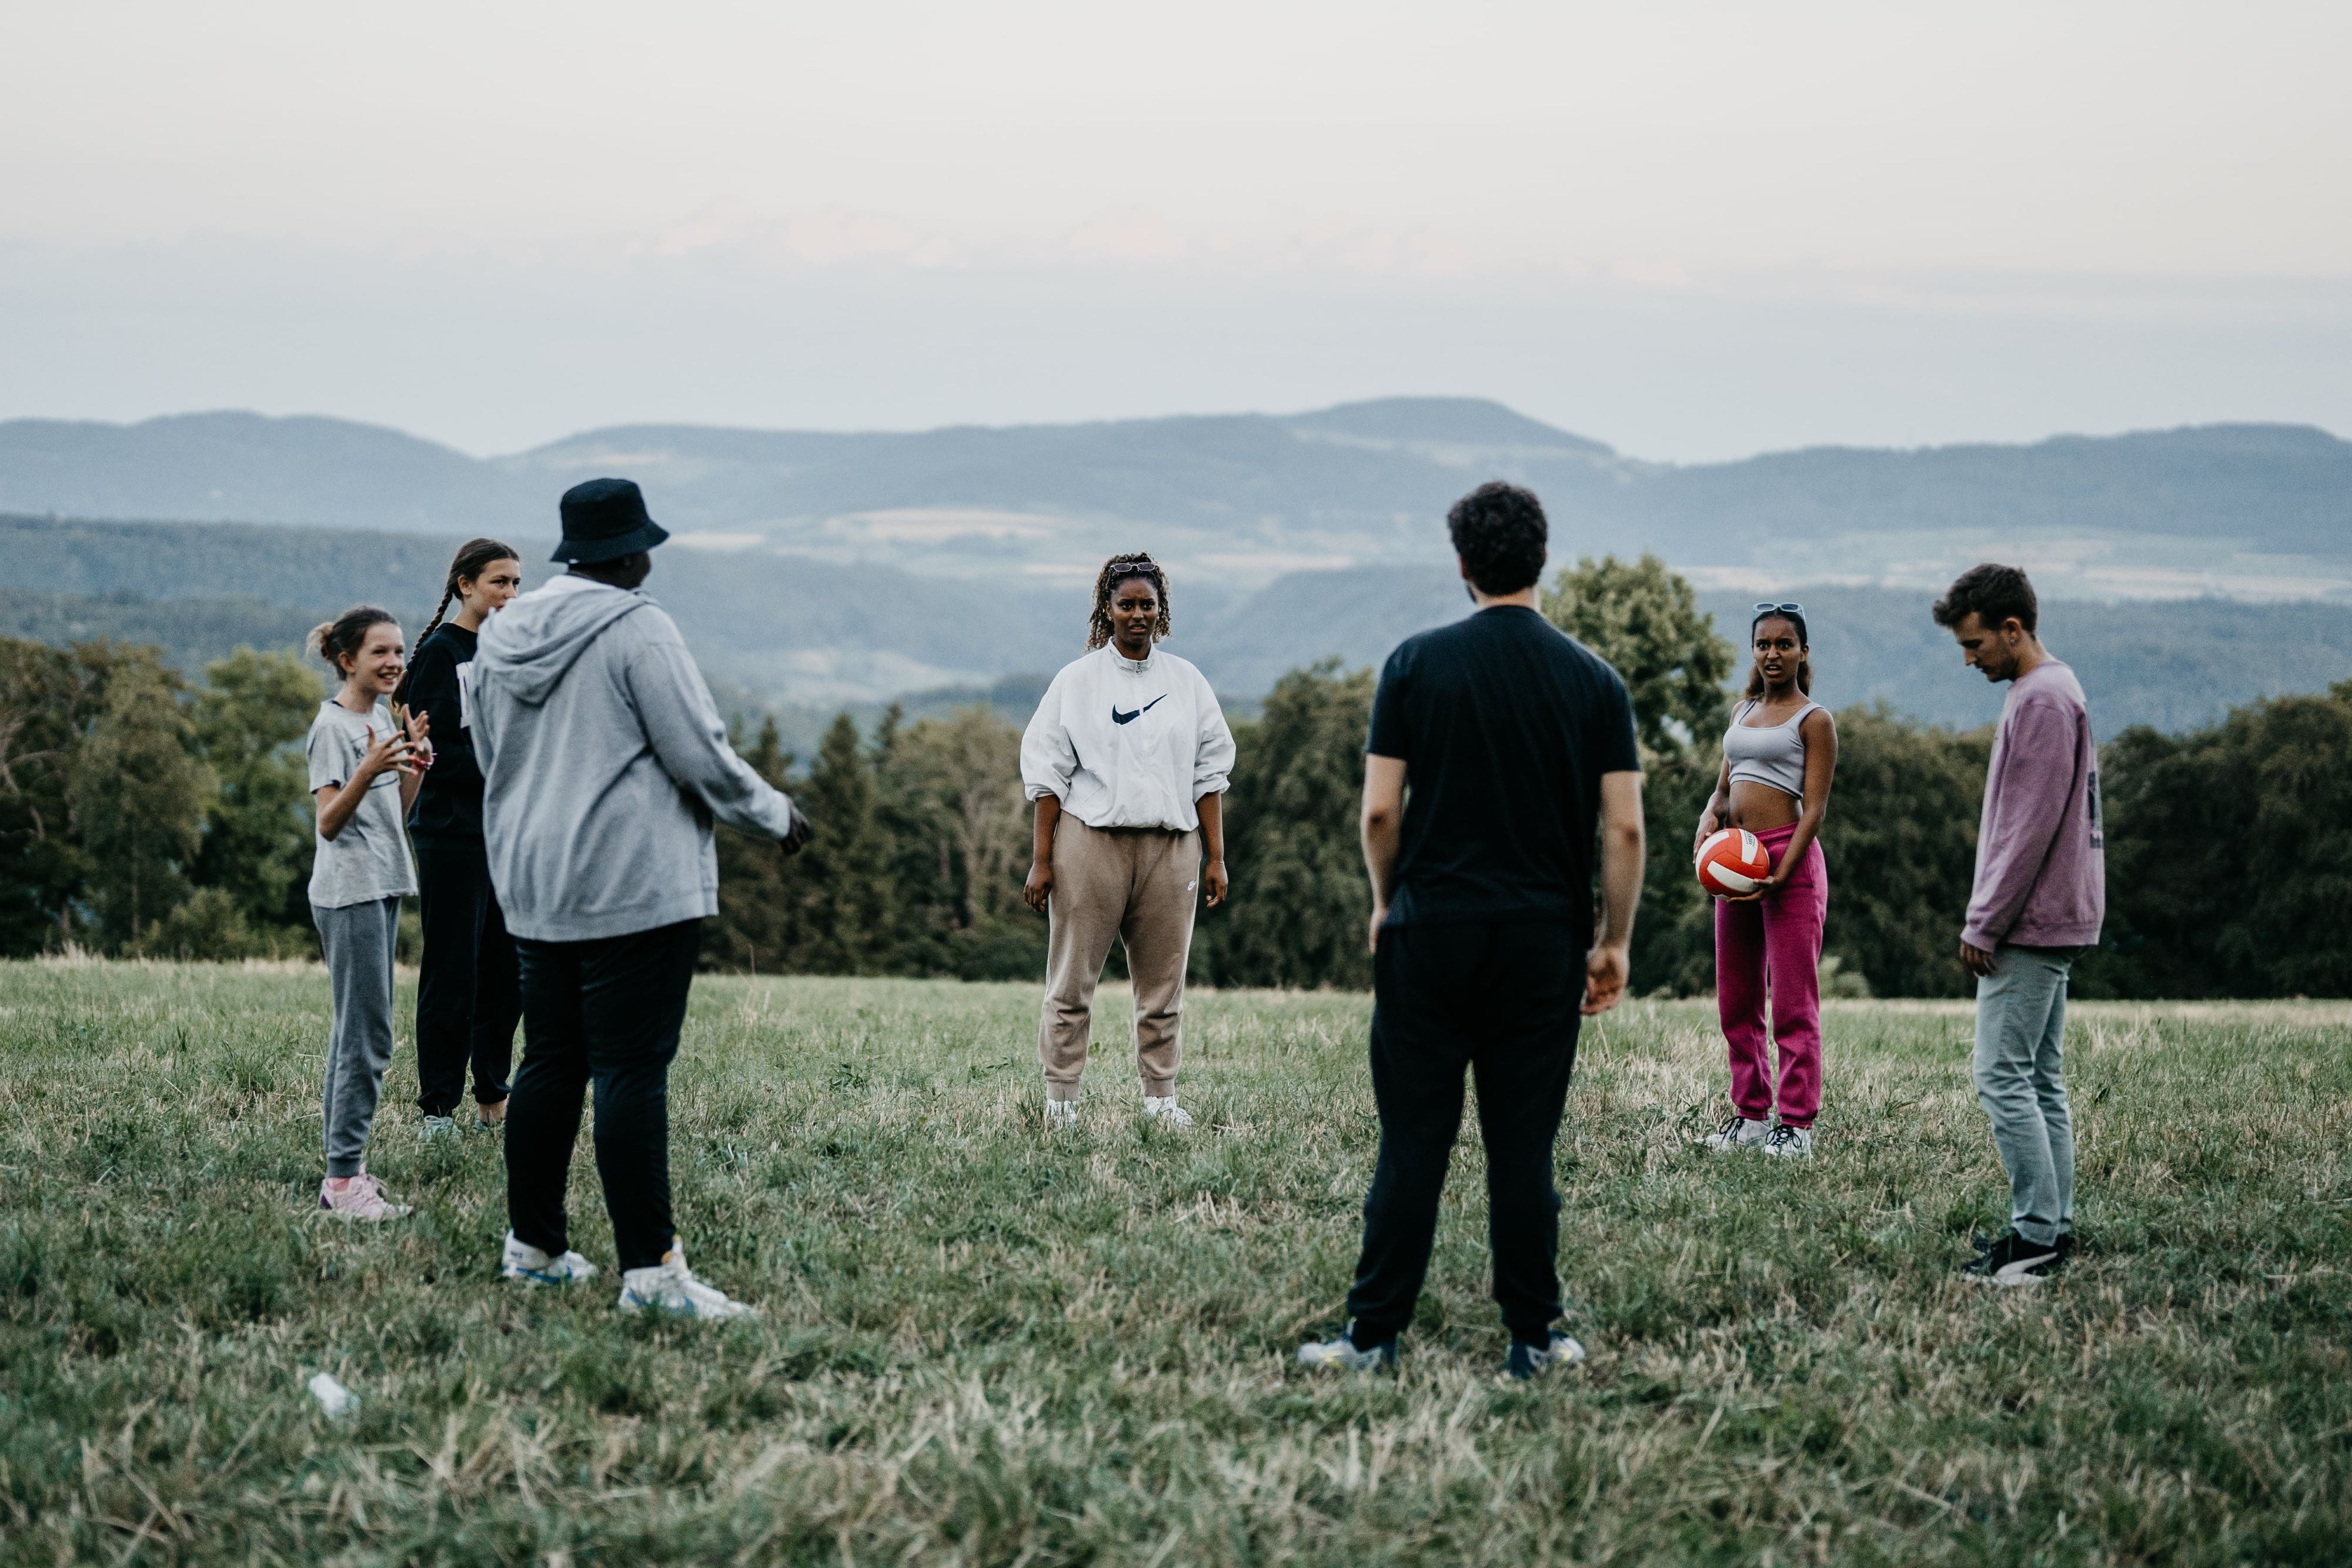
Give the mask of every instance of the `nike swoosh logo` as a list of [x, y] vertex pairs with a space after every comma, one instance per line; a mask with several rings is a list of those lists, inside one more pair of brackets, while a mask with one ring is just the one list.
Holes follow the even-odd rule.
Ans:
[[1138, 709], [1123, 712], [1113, 706], [1112, 716], [1115, 724], [1123, 726], [1133, 721], [1165, 699], [1165, 693], [1161, 697], [1154, 699]]

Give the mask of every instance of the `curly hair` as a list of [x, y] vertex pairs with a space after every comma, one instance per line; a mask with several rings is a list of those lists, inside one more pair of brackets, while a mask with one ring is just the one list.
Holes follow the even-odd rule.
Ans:
[[1548, 523], [1540, 502], [1530, 490], [1500, 481], [1483, 484], [1455, 503], [1447, 515], [1452, 544], [1467, 570], [1470, 581], [1482, 593], [1496, 597], [1523, 591], [1538, 581], [1546, 558]]
[[1136, 551], [1115, 555], [1104, 563], [1094, 586], [1087, 644], [1089, 652], [1111, 643], [1114, 634], [1108, 611], [1116, 587], [1123, 581], [1139, 579], [1152, 582], [1159, 601], [1160, 609], [1153, 633], [1155, 642], [1168, 638], [1172, 627], [1170, 592], [1165, 571], [1148, 552]]
[[1989, 631], [2000, 628], [2009, 618], [2016, 618], [2025, 632], [2036, 632], [2038, 622], [2038, 599], [2026, 573], [2021, 568], [1987, 562], [1965, 571], [1932, 607], [1932, 616], [1937, 625], [1952, 629], [1972, 612]]

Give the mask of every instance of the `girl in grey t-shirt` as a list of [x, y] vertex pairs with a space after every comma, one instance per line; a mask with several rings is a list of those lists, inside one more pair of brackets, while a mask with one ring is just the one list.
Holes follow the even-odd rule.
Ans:
[[334, 1013], [322, 1094], [327, 1168], [319, 1206], [341, 1218], [372, 1221], [401, 1218], [409, 1207], [388, 1202], [379, 1183], [363, 1170], [363, 1155], [393, 1047], [394, 960], [401, 899], [418, 889], [404, 822], [430, 760], [426, 713], [396, 723], [385, 700], [405, 667], [402, 630], [386, 611], [362, 605], [315, 629], [310, 642], [343, 676], [337, 695], [323, 703], [306, 740], [310, 784], [318, 810], [310, 898], [331, 977]]

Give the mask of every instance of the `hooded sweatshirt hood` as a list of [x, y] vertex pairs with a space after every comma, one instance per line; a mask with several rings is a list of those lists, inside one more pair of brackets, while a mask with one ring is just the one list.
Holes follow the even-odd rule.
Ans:
[[710, 916], [718, 911], [714, 821], [780, 841], [792, 834], [797, 816], [791, 801], [731, 751], [726, 727], [670, 615], [645, 595], [568, 576], [519, 598], [486, 622], [473, 660], [458, 667], [463, 709], [483, 777], [483, 836], [490, 877], [509, 933], [541, 943], [600, 940]]
[[619, 621], [656, 602], [641, 592], [618, 589], [581, 577], [563, 576], [516, 599], [487, 622], [478, 636], [476, 680], [490, 679], [504, 692], [526, 706], [541, 706], [594, 640]]

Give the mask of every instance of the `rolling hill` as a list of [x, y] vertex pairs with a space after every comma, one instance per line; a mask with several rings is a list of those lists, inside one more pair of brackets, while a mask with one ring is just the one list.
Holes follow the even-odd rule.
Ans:
[[289, 523], [404, 533], [547, 535], [561, 490], [596, 473], [623, 472], [645, 483], [656, 514], [706, 554], [777, 554], [1016, 586], [1079, 580], [1111, 549], [1149, 546], [1204, 587], [1245, 593], [1293, 570], [1442, 562], [1444, 508], [1472, 483], [1496, 476], [1531, 484], [1548, 499], [1562, 554], [1655, 551], [1710, 587], [1809, 582], [1926, 588], [1988, 554], [2027, 561], [2053, 597], [2352, 598], [2352, 444], [2305, 426], [2238, 425], [1902, 451], [1819, 448], [1698, 466], [1647, 464], [1481, 399], [1389, 399], [1291, 415], [1238, 414], [900, 434], [769, 432], [650, 424], [592, 431], [513, 455], [481, 460], [396, 432], [328, 419], [193, 413], [126, 426], [51, 421], [0, 422], [0, 510], [72, 517]]
[[[664, 549], [647, 589], [674, 612], [723, 703], [737, 711], [774, 710], [803, 754], [824, 719], [841, 706], [868, 716], [894, 698], [922, 713], [980, 701], [1023, 718], [1048, 674], [1082, 647], [1085, 599], [1080, 589], [1051, 583], [985, 583], [764, 552], [728, 555]], [[0, 517], [0, 632], [60, 643], [102, 636], [159, 643], [185, 669], [246, 643], [291, 648], [310, 624], [357, 600], [386, 604], [415, 632], [436, 602], [447, 538], [292, 527], [75, 522]], [[2053, 647], [2082, 673], [2103, 736], [2142, 722], [2172, 730], [2205, 723], [2253, 696], [2316, 690], [2352, 676], [2352, 607], [2204, 601], [2049, 601], [2043, 627]], [[1378, 664], [1401, 638], [1467, 612], [1459, 580], [1447, 567], [1387, 565], [1294, 572], [1247, 594], [1176, 585], [1176, 650], [1199, 664], [1227, 699], [1248, 705], [1286, 671], [1331, 657], [1349, 668]], [[1918, 717], [1963, 727], [1990, 720], [2000, 694], [1960, 668], [1948, 636], [1930, 622], [1924, 591], [1879, 588], [1808, 588], [1820, 699], [1835, 706], [1879, 700]], [[1717, 590], [1701, 600], [1735, 643], [1744, 633], [1750, 594]], [[543, 541], [525, 545], [534, 580], [546, 571]]]

